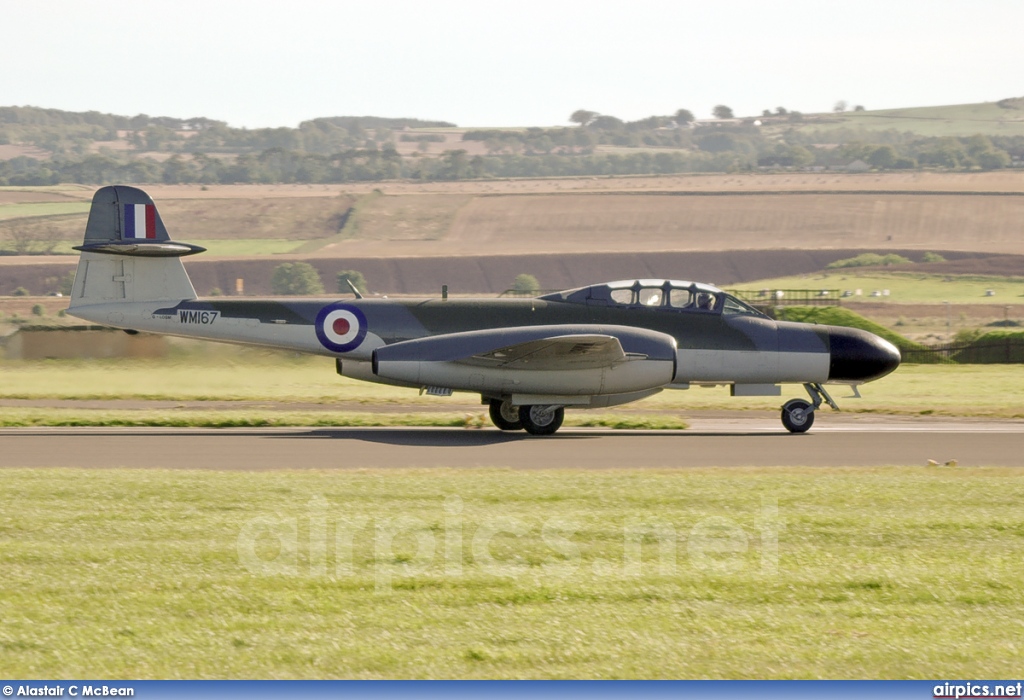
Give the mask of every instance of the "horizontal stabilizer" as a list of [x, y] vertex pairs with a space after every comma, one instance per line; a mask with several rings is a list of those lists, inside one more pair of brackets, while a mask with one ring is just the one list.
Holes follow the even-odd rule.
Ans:
[[205, 248], [190, 244], [168, 241], [164, 242], [133, 243], [129, 242], [110, 242], [85, 244], [72, 247], [79, 251], [143, 257], [180, 257], [205, 252]]

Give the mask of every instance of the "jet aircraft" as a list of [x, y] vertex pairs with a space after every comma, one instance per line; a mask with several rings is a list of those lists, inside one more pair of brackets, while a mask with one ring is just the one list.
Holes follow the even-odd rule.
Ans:
[[689, 281], [634, 279], [593, 285], [532, 298], [498, 299], [407, 299], [363, 298], [353, 287], [354, 299], [266, 299], [198, 298], [180, 259], [205, 249], [171, 240], [152, 199], [141, 189], [110, 185], [95, 192], [68, 311], [76, 317], [123, 329], [290, 350], [335, 358], [337, 372], [345, 377], [418, 389], [432, 395], [447, 396], [456, 391], [479, 394], [497, 428], [550, 436], [561, 426], [566, 408], [588, 409], [629, 403], [666, 390], [702, 385], [729, 385], [733, 396], [781, 396], [781, 384], [802, 384], [811, 400], [793, 399], [782, 405], [781, 420], [788, 432], [807, 432], [822, 404], [838, 409], [825, 384], [859, 385], [892, 373], [901, 360], [897, 347], [871, 333], [851, 328], [775, 321], [735, 297], [709, 285]]

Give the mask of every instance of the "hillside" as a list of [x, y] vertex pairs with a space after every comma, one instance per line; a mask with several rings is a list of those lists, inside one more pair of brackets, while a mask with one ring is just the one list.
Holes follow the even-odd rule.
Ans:
[[94, 112], [76, 113], [30, 107], [0, 107], [0, 185], [49, 185], [61, 183], [288, 183], [333, 184], [411, 179], [419, 181], [453, 181], [518, 177], [559, 177], [769, 171], [921, 170], [969, 171], [1024, 167], [1024, 102], [1023, 98], [981, 104], [803, 115], [793, 110], [741, 118], [691, 121], [677, 115], [654, 115], [633, 122], [598, 114], [574, 127], [498, 129], [458, 128], [447, 122], [371, 117], [334, 117], [313, 119], [292, 127], [240, 130], [215, 119], [108, 115]]
[[[205, 257], [286, 254], [331, 258], [515, 254], [524, 253], [631, 252], [858, 248], [875, 252], [902, 249], [1024, 254], [1024, 172], [1007, 171], [999, 173], [942, 174], [685, 176], [653, 178], [513, 180], [446, 183], [394, 183], [338, 187], [318, 186], [147, 186], [173, 236], [210, 248]], [[18, 252], [16, 234], [54, 229], [62, 253], [80, 242], [93, 187], [0, 189], [0, 251]]]
[[900, 132], [908, 132], [925, 137], [964, 137], [980, 134], [990, 136], [1024, 136], [1024, 97], [984, 103], [884, 110], [847, 112], [829, 116], [821, 121], [801, 128], [826, 133], [835, 128], [852, 128], [873, 131], [894, 130]]

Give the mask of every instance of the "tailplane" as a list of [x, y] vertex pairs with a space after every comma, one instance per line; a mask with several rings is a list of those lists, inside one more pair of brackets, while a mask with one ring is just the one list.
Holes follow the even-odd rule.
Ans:
[[143, 190], [126, 186], [108, 186], [97, 191], [93, 199], [83, 244], [74, 249], [82, 251], [71, 295], [70, 310], [84, 306], [122, 302], [170, 301], [197, 298], [194, 290], [179, 257], [205, 251], [202, 247], [172, 241], [151, 198]]

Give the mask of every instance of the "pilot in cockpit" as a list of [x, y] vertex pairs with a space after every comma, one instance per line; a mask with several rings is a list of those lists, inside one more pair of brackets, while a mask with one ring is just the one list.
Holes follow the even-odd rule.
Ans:
[[698, 309], [708, 311], [713, 310], [714, 304], [714, 295], [707, 292], [701, 292], [697, 294], [696, 305]]

